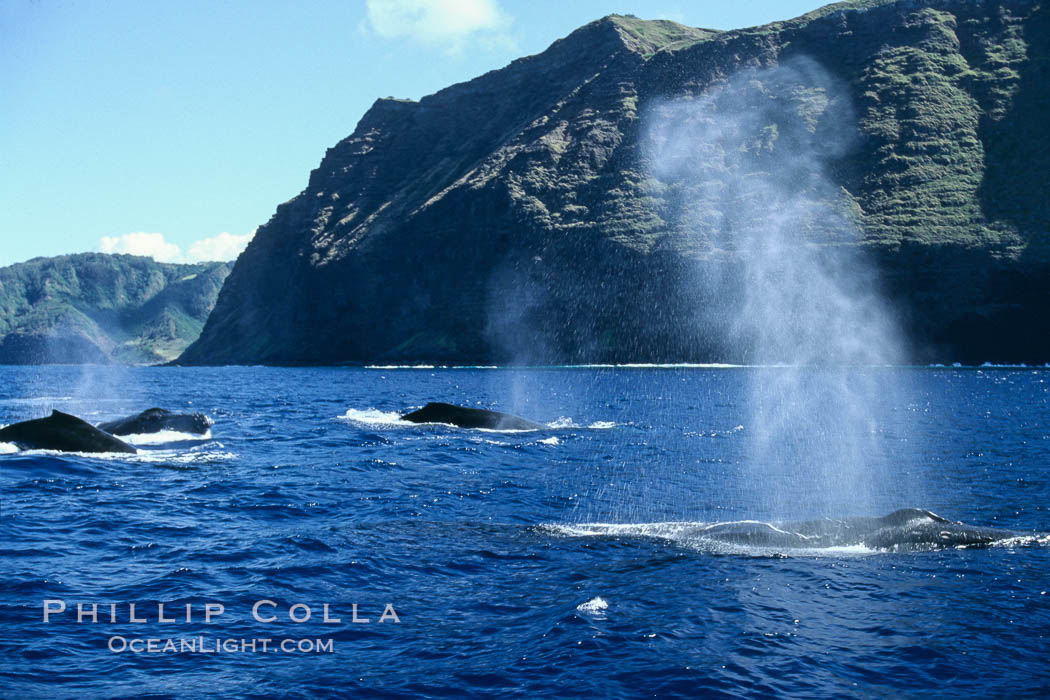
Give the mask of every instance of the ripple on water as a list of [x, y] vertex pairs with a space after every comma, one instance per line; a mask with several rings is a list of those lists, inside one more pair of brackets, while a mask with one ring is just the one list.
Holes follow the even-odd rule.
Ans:
[[[700, 544], [697, 527], [743, 520], [762, 509], [756, 494], [768, 486], [734, 478], [747, 460], [746, 369], [361, 370], [344, 368], [157, 368], [130, 368], [106, 386], [123, 401], [105, 403], [107, 415], [155, 405], [194, 406], [217, 418], [210, 439], [143, 445], [137, 455], [1, 454], [0, 463], [4, 660], [5, 697], [137, 696], [281, 697], [372, 696], [673, 697], [724, 696], [1039, 696], [1045, 694], [1050, 548], [1046, 534], [1026, 535], [985, 548], [910, 553], [827, 548], [816, 552], [743, 551]], [[1048, 527], [1046, 464], [1050, 463], [1046, 371], [997, 383], [963, 370], [902, 370], [919, 388], [914, 410], [888, 406], [878, 437], [926, 489], [921, 501], [962, 521], [1043, 534]], [[130, 625], [40, 624], [41, 600], [76, 602], [223, 603], [228, 610], [216, 624], [142, 625], [165, 636], [333, 638], [331, 655], [134, 655], [108, 652], [109, 635], [142, 633]], [[522, 415], [569, 416], [532, 433], [504, 434], [409, 424], [383, 408], [464, 396], [488, 405], [539, 407]], [[50, 397], [72, 396], [83, 368], [33, 368]], [[259, 598], [277, 601], [281, 622], [261, 626], [249, 612]], [[907, 478], [886, 478], [887, 502], [913, 500]], [[290, 604], [311, 604], [315, 618], [298, 626], [286, 620]], [[0, 367], [0, 386], [24, 386], [24, 369]], [[401, 625], [375, 623], [386, 602], [396, 606]], [[320, 621], [324, 602], [343, 617], [338, 625]], [[350, 623], [354, 603], [370, 624]]]

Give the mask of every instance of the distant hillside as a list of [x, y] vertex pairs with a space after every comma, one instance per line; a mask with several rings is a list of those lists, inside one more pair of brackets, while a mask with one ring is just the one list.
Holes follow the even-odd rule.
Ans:
[[173, 359], [197, 338], [215, 302], [219, 289], [232, 268], [232, 263], [160, 264], [147, 257], [87, 253], [49, 258], [38, 258], [0, 269], [0, 364], [97, 363], [156, 363]]
[[[241, 256], [200, 338], [179, 360], [188, 363], [748, 361], [717, 324], [717, 310], [743, 308], [741, 301], [712, 292], [711, 280], [741, 278], [738, 232], [779, 214], [768, 200], [747, 198], [763, 182], [823, 203], [828, 214], [799, 228], [800, 246], [852, 246], [877, 263], [880, 283], [919, 361], [1050, 361], [1050, 148], [1050, 9], [1034, 0], [852, 0], [767, 26], [721, 32], [615, 15], [590, 23], [542, 52], [417, 101], [378, 99], [349, 136], [329, 150], [299, 196], [280, 206]], [[721, 135], [704, 154], [685, 148], [655, 159], [650, 131], [656, 118], [671, 132], [677, 123], [671, 105], [681, 105], [683, 129]], [[806, 190], [815, 161], [832, 187]], [[859, 240], [841, 238], [842, 219], [861, 233]], [[715, 102], [715, 118], [693, 108]], [[851, 148], [820, 150], [823, 139]], [[730, 129], [748, 127], [734, 142]]]

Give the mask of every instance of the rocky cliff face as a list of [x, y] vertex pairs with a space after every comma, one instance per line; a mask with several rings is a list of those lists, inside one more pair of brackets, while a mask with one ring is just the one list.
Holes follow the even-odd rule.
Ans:
[[[185, 363], [740, 361], [741, 347], [728, 342], [715, 316], [701, 312], [723, 303], [701, 279], [731, 275], [738, 255], [723, 233], [746, 223], [746, 213], [763, 205], [727, 195], [741, 175], [710, 169], [677, 180], [655, 161], [651, 123], [670, 105], [697, 100], [745, 74], [748, 88], [780, 106], [738, 149], [747, 153], [746, 177], [779, 173], [801, 123], [818, 146], [824, 132], [850, 144], [819, 163], [834, 185], [825, 204], [863, 233], [847, 241], [819, 221], [799, 239], [806, 245], [856, 246], [877, 262], [881, 287], [911, 339], [915, 359], [954, 361], [1045, 361], [1050, 358], [1048, 250], [1050, 153], [1043, 123], [1048, 106], [1048, 10], [1030, 0], [863, 0], [832, 5], [792, 21], [747, 30], [716, 32], [613, 15], [583, 27], [541, 53], [417, 101], [378, 100], [351, 135], [328, 151], [303, 193], [279, 207], [237, 262], [199, 339], [179, 359]], [[782, 65], [802, 65], [820, 73], [817, 87], [783, 84]]]
[[198, 336], [232, 265], [228, 263], [174, 264], [157, 263], [146, 257], [89, 253], [48, 258], [39, 258], [0, 269], [0, 364], [97, 363], [152, 363], [173, 360]]

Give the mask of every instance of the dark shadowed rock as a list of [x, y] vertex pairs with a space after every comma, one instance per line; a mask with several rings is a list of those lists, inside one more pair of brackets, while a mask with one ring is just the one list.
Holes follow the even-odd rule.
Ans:
[[541, 429], [545, 426], [513, 415], [490, 410], [464, 407], [440, 402], [427, 403], [423, 408], [401, 416], [402, 420], [417, 423], [442, 423], [464, 428], [479, 428], [497, 430], [532, 430]]
[[212, 422], [207, 416], [201, 413], [181, 414], [176, 414], [160, 408], [150, 408], [136, 415], [102, 423], [98, 425], [100, 429], [115, 435], [129, 435], [154, 433], [166, 430], [185, 433], [202, 434], [207, 432]]
[[46, 449], [70, 452], [108, 452], [137, 453], [136, 449], [113, 436], [95, 427], [75, 416], [55, 410], [49, 417], [20, 422], [0, 429], [0, 442], [12, 443], [23, 449]]

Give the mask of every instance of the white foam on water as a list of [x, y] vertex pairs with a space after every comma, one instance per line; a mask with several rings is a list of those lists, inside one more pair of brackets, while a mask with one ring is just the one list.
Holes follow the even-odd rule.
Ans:
[[[1050, 545], [1050, 533], [1039, 533], [1041, 534], [1022, 535], [1006, 538], [992, 542], [989, 546], [1004, 547], [1046, 545]], [[967, 548], [976, 547], [976, 545], [960, 545], [959, 548]]]
[[458, 370], [465, 369], [501, 369], [505, 368], [498, 365], [366, 365], [363, 369], [374, 370], [389, 370], [420, 369], [424, 370], [431, 369], [454, 369]]
[[664, 368], [677, 369], [681, 368], [692, 369], [718, 369], [743, 367], [743, 365], [720, 363], [629, 363], [616, 366], [619, 368]]
[[566, 365], [563, 367], [575, 369], [579, 368], [584, 369], [594, 368], [597, 369], [718, 369], [748, 367], [748, 365], [717, 363], [625, 363], [621, 364], [596, 363], [592, 364]]
[[236, 459], [236, 454], [223, 450], [222, 443], [214, 443], [207, 446], [199, 445], [187, 450], [149, 450], [137, 449], [135, 453], [113, 452], [95, 452], [67, 451], [48, 449], [38, 449], [20, 450], [15, 444], [0, 442], [0, 454], [18, 454], [28, 456], [46, 456], [65, 457], [70, 456], [96, 460], [153, 463], [166, 463], [187, 464], [216, 461], [226, 461]]
[[595, 597], [577, 606], [577, 611], [594, 614], [603, 612], [608, 609], [608, 602], [600, 597]]
[[143, 454], [141, 450], [137, 450], [136, 453], [114, 452], [92, 452], [68, 451], [49, 449], [31, 449], [27, 450], [18, 450], [19, 454], [30, 456], [57, 456], [61, 457], [70, 456], [111, 461], [125, 461], [134, 460]]
[[120, 439], [133, 445], [149, 445], [164, 444], [172, 442], [189, 441], [200, 441], [209, 440], [213, 437], [210, 429], [203, 434], [190, 433], [168, 430], [164, 430], [152, 433], [139, 434], [117, 435]]
[[547, 427], [554, 429], [592, 429], [597, 430], [610, 429], [618, 426], [620, 424], [610, 421], [597, 421], [585, 426], [578, 425], [571, 417], [560, 417], [559, 418], [547, 424]]
[[154, 450], [144, 451], [140, 450], [135, 460], [141, 462], [152, 464], [196, 464], [220, 461], [231, 461], [237, 459], [237, 454], [222, 449], [222, 444], [217, 443], [213, 446], [219, 449], [202, 450], [192, 449], [187, 451], [169, 450]]
[[802, 551], [811, 552], [825, 552], [829, 553], [850, 555], [853, 554], [858, 555], [879, 554], [880, 550], [868, 547], [862, 544], [856, 544], [845, 546], [833, 546], [821, 549], [807, 549]]
[[415, 424], [401, 419], [401, 415], [396, 412], [388, 412], [375, 409], [360, 410], [351, 408], [346, 411], [342, 416], [337, 416], [338, 419], [351, 421], [372, 426], [380, 425], [401, 426], [410, 426]]
[[559, 444], [558, 438], [553, 436], [548, 438], [538, 440], [538, 443], [551, 446], [555, 446]]
[[612, 535], [629, 535], [663, 537], [670, 537], [687, 528], [693, 529], [707, 525], [706, 523], [668, 521], [670, 522], [636, 523], [580, 523], [568, 525], [564, 524], [546, 524], [541, 527], [556, 535], [572, 537], [607, 536]]

